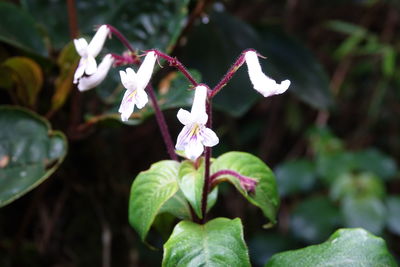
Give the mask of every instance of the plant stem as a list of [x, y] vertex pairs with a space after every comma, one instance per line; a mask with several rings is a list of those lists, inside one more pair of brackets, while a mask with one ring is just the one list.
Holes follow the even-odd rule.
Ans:
[[248, 49], [244, 51], [243, 51], [238, 58], [225, 75], [220, 81], [213, 89], [209, 95], [209, 97], [210, 99], [214, 97], [232, 78], [233, 76], [236, 72], [242, 65], [245, 61], [245, 53], [248, 51], [255, 51], [252, 49]]
[[177, 58], [173, 57], [170, 56], [158, 50], [152, 49], [153, 50], [149, 50], [146, 52], [154, 51], [158, 57], [160, 57], [168, 61], [170, 66], [176, 67], [190, 82], [194, 87], [198, 86], [198, 84], [191, 74], [190, 74], [186, 68]]
[[111, 33], [115, 35], [121, 42], [130, 52], [135, 53], [135, 51], [123, 34], [116, 29], [116, 28], [112, 26], [107, 24], [107, 27], [110, 29]]
[[[202, 195], [202, 204], [201, 208], [202, 214], [202, 218], [201, 223], [205, 223], [207, 207], [208, 194], [210, 189], [210, 164], [211, 154], [212, 152], [211, 147], [205, 147], [205, 164], [204, 183]], [[208, 116], [208, 120], [206, 124], [207, 129], [212, 127], [212, 108], [211, 99], [207, 99], [209, 100], [206, 103], [206, 111]]]
[[149, 84], [146, 89], [150, 96], [155, 112], [156, 119], [158, 124], [165, 144], [167, 148], [168, 153], [171, 159], [174, 160], [178, 161], [178, 158], [175, 152], [174, 147], [170, 133], [163, 114], [158, 104], [157, 100], [153, 87]]

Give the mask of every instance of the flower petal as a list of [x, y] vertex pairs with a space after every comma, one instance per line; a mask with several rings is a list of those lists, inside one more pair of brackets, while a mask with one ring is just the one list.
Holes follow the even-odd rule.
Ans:
[[209, 128], [204, 127], [201, 131], [200, 134], [202, 138], [202, 143], [203, 145], [208, 147], [212, 147], [218, 144], [219, 143], [219, 139], [215, 133], [214, 131], [213, 131]]
[[204, 147], [200, 141], [201, 140], [195, 139], [191, 139], [190, 141], [185, 148], [185, 153], [186, 157], [194, 161], [203, 153], [204, 149]]
[[113, 57], [109, 54], [107, 54], [103, 59], [99, 66], [98, 65], [97, 71], [93, 74], [92, 75], [83, 77], [79, 79], [78, 88], [81, 91], [85, 91], [89, 89], [93, 88], [100, 84], [105, 78], [107, 75], [110, 68], [114, 61]]
[[90, 75], [94, 74], [97, 70], [97, 63], [94, 57], [90, 55], [88, 55], [86, 59], [85, 73], [88, 75]]
[[91, 56], [96, 57], [100, 52], [108, 35], [109, 35], [110, 31], [107, 25], [102, 25], [97, 31], [96, 33], [88, 45], [88, 52]]
[[75, 84], [79, 82], [78, 81], [84, 74], [86, 66], [86, 60], [85, 58], [81, 58], [78, 65], [77, 69], [75, 71], [74, 75], [74, 79], [73, 83]]
[[131, 91], [127, 90], [125, 93], [119, 109], [119, 113], [121, 113], [121, 120], [123, 121], [127, 121], [133, 112], [134, 110], [135, 103], [134, 99], [130, 98]]
[[183, 128], [179, 134], [177, 138], [177, 142], [175, 148], [178, 150], [185, 150], [186, 145], [189, 143], [190, 139], [190, 134], [192, 126], [193, 125], [187, 125], [183, 127]]
[[149, 82], [153, 71], [155, 62], [157, 57], [155, 54], [155, 52], [151, 51], [152, 52], [148, 52], [145, 58], [138, 71], [137, 72], [137, 82], [138, 80], [137, 88], [140, 89], [144, 90], [147, 85]]
[[83, 38], [78, 38], [80, 39], [74, 39], [74, 45], [77, 52], [81, 57], [83, 57], [87, 55], [87, 49], [88, 45], [87, 41]]
[[205, 107], [207, 96], [207, 89], [205, 86], [201, 85], [200, 85], [195, 88], [195, 93], [192, 106], [191, 113], [193, 114], [206, 113], [206, 105]]
[[121, 81], [124, 87], [128, 90], [136, 90], [136, 74], [134, 70], [130, 68], [127, 68], [126, 71], [127, 72], [121, 71], [120, 72]]
[[248, 73], [251, 81], [253, 85], [254, 89], [261, 93], [264, 97], [268, 97], [273, 95], [280, 94], [286, 91], [290, 85], [290, 81], [288, 80], [283, 81], [281, 84], [276, 83], [276, 81], [265, 75], [262, 71], [261, 66], [259, 62], [257, 53], [254, 51], [249, 51], [245, 53], [245, 58], [248, 69]]
[[177, 114], [177, 117], [180, 122], [185, 125], [187, 125], [193, 122], [191, 113], [186, 110], [182, 109], [180, 109]]
[[147, 103], [148, 102], [148, 98], [147, 93], [143, 90], [137, 89], [136, 100], [136, 105], [138, 109], [142, 109]]

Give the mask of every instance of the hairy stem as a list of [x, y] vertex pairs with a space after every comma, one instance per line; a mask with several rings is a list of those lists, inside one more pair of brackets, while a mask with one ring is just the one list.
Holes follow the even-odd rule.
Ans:
[[245, 61], [245, 53], [249, 51], [255, 51], [252, 49], [248, 49], [243, 51], [231, 67], [225, 75], [220, 81], [213, 89], [210, 93], [209, 96], [209, 98], [213, 98], [232, 78], [233, 76], [236, 72], [242, 65]]
[[[208, 195], [210, 188], [210, 164], [211, 154], [212, 152], [211, 147], [205, 147], [205, 164], [204, 183], [202, 195], [202, 203], [201, 207], [202, 217], [202, 223], [205, 223], [207, 207], [207, 203]], [[206, 111], [208, 116], [208, 120], [206, 124], [206, 127], [211, 128], [212, 126], [212, 108], [211, 99], [208, 99], [207, 103], [206, 104]]]
[[165, 144], [167, 148], [167, 151], [171, 159], [174, 160], [178, 161], [178, 158], [175, 152], [174, 147], [170, 133], [163, 114], [158, 104], [157, 100], [153, 87], [149, 84], [146, 88], [152, 102], [155, 113], [156, 119], [158, 124]]
[[135, 51], [123, 34], [116, 29], [116, 28], [112, 26], [107, 24], [107, 26], [110, 30], [112, 34], [116, 36], [121, 42], [130, 52], [135, 53]]
[[170, 56], [158, 50], [152, 49], [154, 50], [149, 50], [146, 52], [154, 51], [158, 57], [160, 57], [168, 61], [170, 66], [176, 67], [190, 82], [194, 87], [198, 86], [198, 84], [191, 74], [190, 74], [186, 68], [177, 58], [173, 57]]

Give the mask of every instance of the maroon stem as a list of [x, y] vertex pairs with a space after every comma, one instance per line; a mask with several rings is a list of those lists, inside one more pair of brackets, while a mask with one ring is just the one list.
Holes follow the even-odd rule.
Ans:
[[247, 49], [243, 51], [238, 58], [225, 75], [220, 81], [213, 89], [209, 95], [209, 97], [210, 99], [214, 97], [232, 78], [233, 76], [236, 72], [242, 65], [245, 61], [245, 53], [249, 51], [255, 51], [252, 49]]
[[175, 152], [174, 147], [171, 136], [169, 132], [168, 127], [166, 123], [165, 118], [158, 104], [157, 100], [153, 87], [149, 84], [146, 89], [150, 96], [155, 112], [156, 119], [158, 124], [165, 144], [167, 148], [168, 153], [171, 159], [174, 160], [178, 161], [178, 158]]
[[[210, 189], [210, 164], [211, 154], [212, 152], [211, 147], [205, 147], [205, 164], [204, 183], [202, 195], [202, 204], [201, 208], [202, 214], [202, 218], [201, 223], [205, 223], [207, 207], [208, 194]], [[208, 116], [208, 120], [206, 124], [206, 127], [211, 129], [212, 125], [212, 106], [211, 99], [208, 99], [206, 103], [206, 112]]]
[[198, 86], [198, 84], [191, 74], [187, 71], [186, 67], [176, 58], [170, 56], [158, 50], [152, 49], [153, 50], [149, 50], [146, 52], [154, 51], [158, 57], [160, 57], [168, 61], [170, 65], [171, 66], [176, 67], [190, 82], [194, 87]]
[[135, 51], [123, 34], [120, 32], [114, 27], [110, 25], [107, 25], [107, 26], [110, 30], [112, 34], [116, 36], [121, 42], [130, 52], [135, 53]]

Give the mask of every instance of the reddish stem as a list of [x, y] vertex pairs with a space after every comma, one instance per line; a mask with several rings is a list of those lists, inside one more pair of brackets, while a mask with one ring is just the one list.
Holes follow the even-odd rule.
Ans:
[[236, 72], [242, 65], [245, 61], [245, 53], [249, 51], [256, 51], [253, 49], [247, 49], [243, 51], [238, 58], [225, 75], [220, 81], [213, 89], [210, 93], [209, 96], [210, 99], [214, 97], [232, 78], [233, 76]]
[[157, 56], [162, 58], [168, 61], [170, 66], [176, 67], [190, 82], [194, 87], [198, 86], [198, 84], [191, 74], [188, 72], [186, 68], [177, 58], [173, 57], [170, 56], [158, 50], [152, 49], [152, 50], [145, 51], [148, 52], [152, 51], [155, 52]]
[[169, 132], [168, 127], [166, 123], [165, 118], [158, 104], [157, 100], [153, 87], [149, 84], [146, 88], [152, 102], [155, 113], [156, 119], [158, 123], [164, 142], [167, 148], [168, 153], [171, 159], [178, 161], [178, 158], [175, 152], [174, 147], [171, 136]]
[[[207, 207], [208, 194], [210, 189], [210, 161], [212, 152], [211, 147], [205, 147], [205, 164], [204, 183], [202, 195], [202, 203], [201, 207], [202, 217], [201, 223], [205, 223]], [[208, 116], [208, 120], [206, 124], [206, 127], [211, 129], [212, 125], [212, 106], [211, 99], [208, 99], [206, 103], [206, 112]]]
[[112, 34], [116, 36], [127, 49], [131, 52], [135, 54], [135, 51], [123, 34], [114, 27], [110, 25], [107, 24], [107, 26], [110, 30]]
[[241, 186], [247, 191], [254, 191], [256, 186], [258, 182], [256, 179], [250, 177], [244, 176], [235, 171], [226, 169], [228, 170], [221, 170], [213, 174], [210, 178], [211, 188], [215, 186], [219, 183], [218, 178], [218, 177], [223, 176], [230, 175], [235, 177], [239, 179]]

